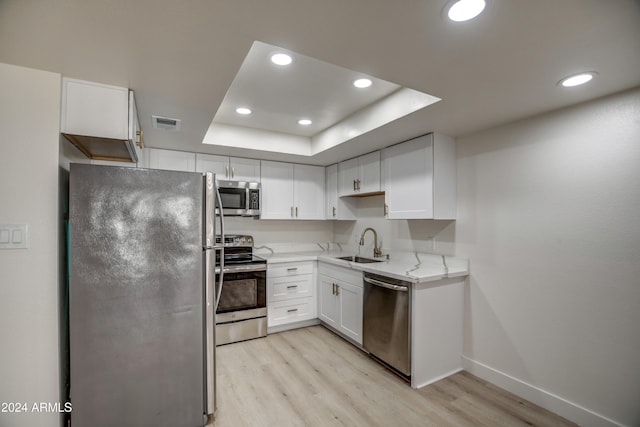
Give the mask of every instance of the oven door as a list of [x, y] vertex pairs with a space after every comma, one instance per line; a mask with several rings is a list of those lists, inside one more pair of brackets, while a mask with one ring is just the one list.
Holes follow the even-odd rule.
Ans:
[[[222, 290], [216, 315], [216, 324], [266, 316], [267, 311], [266, 306], [266, 269], [264, 265], [256, 266], [250, 264], [246, 266], [242, 266], [225, 268]], [[249, 271], [258, 267], [259, 271]]]

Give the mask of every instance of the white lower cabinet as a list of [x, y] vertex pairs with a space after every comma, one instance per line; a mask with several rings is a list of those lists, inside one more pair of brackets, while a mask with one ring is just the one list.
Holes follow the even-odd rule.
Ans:
[[316, 285], [316, 274], [315, 261], [296, 262], [272, 264], [267, 266], [267, 294], [268, 328], [279, 327], [279, 330], [285, 330], [281, 326], [317, 318]]
[[362, 324], [363, 294], [362, 273], [354, 270], [320, 262], [318, 268], [319, 286], [319, 319], [339, 333], [362, 346]]

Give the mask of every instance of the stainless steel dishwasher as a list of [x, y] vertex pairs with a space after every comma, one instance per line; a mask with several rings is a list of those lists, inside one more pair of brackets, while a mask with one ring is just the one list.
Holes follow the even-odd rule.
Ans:
[[369, 273], [364, 273], [363, 346], [365, 350], [406, 377], [410, 377], [411, 371], [411, 292], [411, 283]]

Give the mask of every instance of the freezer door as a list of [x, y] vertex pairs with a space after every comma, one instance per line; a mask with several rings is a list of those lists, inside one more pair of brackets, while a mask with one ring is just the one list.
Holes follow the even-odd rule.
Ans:
[[202, 175], [193, 173], [72, 164], [70, 175], [70, 371], [72, 412], [71, 417], [73, 427], [142, 426], [191, 427], [202, 426], [205, 412], [204, 361], [204, 296], [202, 240], [203, 202]]

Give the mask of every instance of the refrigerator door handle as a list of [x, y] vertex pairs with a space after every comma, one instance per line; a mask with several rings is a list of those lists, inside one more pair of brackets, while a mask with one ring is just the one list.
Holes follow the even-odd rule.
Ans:
[[[224, 246], [225, 236], [224, 227], [225, 229], [224, 220], [224, 215], [221, 208], [219, 209], [220, 227], [220, 239], [221, 243], [219, 246], [220, 253], [219, 260], [220, 273], [219, 274], [219, 282], [217, 288], [217, 292], [214, 309], [214, 314], [218, 307], [219, 301], [221, 294], [223, 284], [224, 272]], [[215, 190], [216, 202], [218, 206], [222, 206], [221, 198], [218, 186], [215, 184]]]
[[[218, 209], [220, 220], [220, 244], [216, 244], [215, 224], [216, 220], [216, 205], [221, 207], [221, 197], [215, 179], [215, 173], [206, 173], [205, 180], [205, 231], [206, 271], [205, 275], [206, 297], [206, 329], [205, 333], [207, 373], [206, 384], [206, 411], [208, 415], [214, 415], [216, 411], [216, 382], [215, 377], [216, 373], [215, 352], [215, 316], [221, 292], [224, 274], [223, 270], [224, 264], [224, 218], [222, 209]], [[219, 266], [216, 266], [216, 259], [217, 251], [219, 251]], [[216, 271], [219, 267], [219, 284], [216, 278]]]

